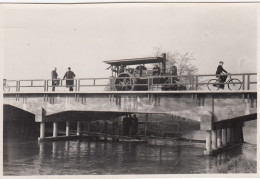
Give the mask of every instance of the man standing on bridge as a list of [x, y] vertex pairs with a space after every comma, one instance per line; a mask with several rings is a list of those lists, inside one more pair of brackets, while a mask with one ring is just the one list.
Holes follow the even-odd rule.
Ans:
[[[221, 62], [220, 60], [219, 65], [217, 68], [216, 74], [220, 81], [220, 83], [224, 83], [226, 81], [227, 77], [227, 73], [228, 73], [223, 67], [224, 62], [222, 60]], [[219, 87], [223, 89], [224, 89], [224, 84], [220, 84]], [[213, 86], [218, 86], [215, 84], [213, 84]], [[226, 73], [223, 73], [224, 72]]]
[[65, 74], [63, 78], [63, 81], [66, 77], [66, 84], [68, 88], [69, 86], [69, 91], [73, 91], [74, 79], [75, 75], [76, 76], [73, 71], [72, 72], [70, 67], [68, 67], [68, 70]]
[[52, 91], [55, 91], [55, 86], [59, 85], [59, 80], [57, 80], [58, 74], [57, 73], [57, 69], [56, 66], [52, 72], [51, 71], [52, 83]]

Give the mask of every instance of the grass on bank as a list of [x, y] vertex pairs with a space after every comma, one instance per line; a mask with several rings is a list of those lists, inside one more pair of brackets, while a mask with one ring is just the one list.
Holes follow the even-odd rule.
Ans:
[[244, 157], [240, 156], [239, 157], [232, 159], [228, 161], [227, 162], [227, 163], [216, 166], [216, 167], [213, 172], [216, 173], [256, 173], [257, 171], [257, 161], [252, 159], [249, 159], [243, 156]]

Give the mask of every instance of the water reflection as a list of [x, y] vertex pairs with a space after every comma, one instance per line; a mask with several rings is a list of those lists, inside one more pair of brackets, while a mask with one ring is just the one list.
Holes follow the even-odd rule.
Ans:
[[116, 142], [92, 142], [85, 140], [74, 140], [71, 141], [43, 142], [29, 141], [22, 143], [9, 143], [4, 144], [4, 175], [66, 175], [103, 174], [167, 174], [190, 173], [214, 173], [216, 168], [226, 163], [231, 158], [242, 155], [246, 155], [249, 148], [251, 152], [256, 154], [256, 145], [246, 145], [237, 148], [231, 152], [222, 153], [214, 157], [203, 156], [204, 144], [177, 144], [168, 146], [166, 145], [155, 145], [140, 143]]

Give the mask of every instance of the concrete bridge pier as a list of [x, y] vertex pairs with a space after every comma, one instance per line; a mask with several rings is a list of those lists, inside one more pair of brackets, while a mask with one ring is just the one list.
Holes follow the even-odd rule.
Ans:
[[217, 146], [218, 150], [220, 148], [222, 148], [222, 129], [217, 129]]
[[231, 128], [228, 126], [226, 131], [227, 133], [226, 137], [227, 135], [227, 142], [226, 140], [227, 144], [230, 144], [231, 142]]
[[211, 130], [212, 136], [211, 141], [212, 139], [212, 149], [215, 150], [217, 149], [217, 131], [218, 130], [215, 129]]
[[224, 151], [229, 147], [235, 146], [234, 143], [242, 143], [244, 142], [243, 137], [243, 132], [242, 128], [243, 126], [243, 122], [238, 122], [234, 123], [233, 120], [231, 124], [231, 122], [213, 123], [212, 117], [209, 115], [205, 115], [201, 116], [201, 121], [200, 126], [201, 130], [205, 130], [206, 132], [206, 149], [204, 152], [205, 155], [213, 155]]
[[66, 136], [70, 136], [70, 121], [66, 121]]
[[57, 137], [57, 134], [58, 130], [57, 132], [58, 128], [58, 122], [53, 122], [53, 137]]
[[45, 122], [41, 122], [40, 125], [40, 139], [44, 138], [45, 136]]
[[227, 128], [223, 128], [222, 131], [222, 146], [225, 147], [227, 146]]
[[212, 148], [213, 150], [217, 147], [216, 143], [217, 145], [217, 139], [216, 130], [213, 130], [212, 119], [212, 117], [208, 115], [202, 115], [201, 118], [201, 122], [200, 124], [201, 130], [205, 130], [206, 132], [206, 150], [204, 152], [205, 155], [212, 155]]
[[81, 134], [81, 122], [79, 121], [77, 121], [77, 136], [80, 136]]

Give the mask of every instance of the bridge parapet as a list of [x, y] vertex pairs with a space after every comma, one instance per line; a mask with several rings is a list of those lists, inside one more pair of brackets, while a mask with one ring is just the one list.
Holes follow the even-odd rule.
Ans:
[[[200, 91], [209, 90], [209, 85], [211, 86], [216, 83], [208, 82], [212, 79], [216, 79], [216, 74], [210, 74], [208, 75], [193, 75], [171, 76], [157, 76], [143, 77], [141, 82], [133, 84], [132, 82], [137, 80], [137, 77], [130, 77], [118, 78], [113, 77], [105, 78], [88, 78], [66, 79], [75, 83], [72, 85], [66, 85], [66, 80], [59, 79], [55, 81], [57, 81], [59, 85], [53, 86], [53, 79], [35, 79], [13, 80], [4, 80], [4, 88], [5, 92], [18, 92], [22, 91], [27, 92], [43, 92], [51, 91], [52, 86], [56, 88], [56, 91], [61, 92], [61, 90], [66, 90], [66, 87], [73, 87], [75, 91], [89, 91], [89, 88], [96, 91], [116, 91], [115, 87], [122, 85], [123, 84], [115, 84], [116, 79], [128, 80], [129, 83], [124, 83], [125, 86], [130, 86], [145, 87], [148, 91], [161, 90], [165, 90], [164, 86], [173, 86], [172, 90], [178, 90], [173, 87], [177, 82], [173, 79], [179, 78], [177, 85], [181, 85], [185, 86], [186, 90], [193, 91]], [[256, 90], [256, 79], [257, 73], [242, 73], [238, 74], [232, 74], [232, 78], [238, 79], [234, 84], [241, 86], [238, 90]], [[227, 86], [226, 89], [230, 88], [228, 79], [224, 84]], [[162, 79], [168, 79], [166, 84], [165, 80], [159, 80]], [[220, 78], [220, 76], [217, 77]]]

